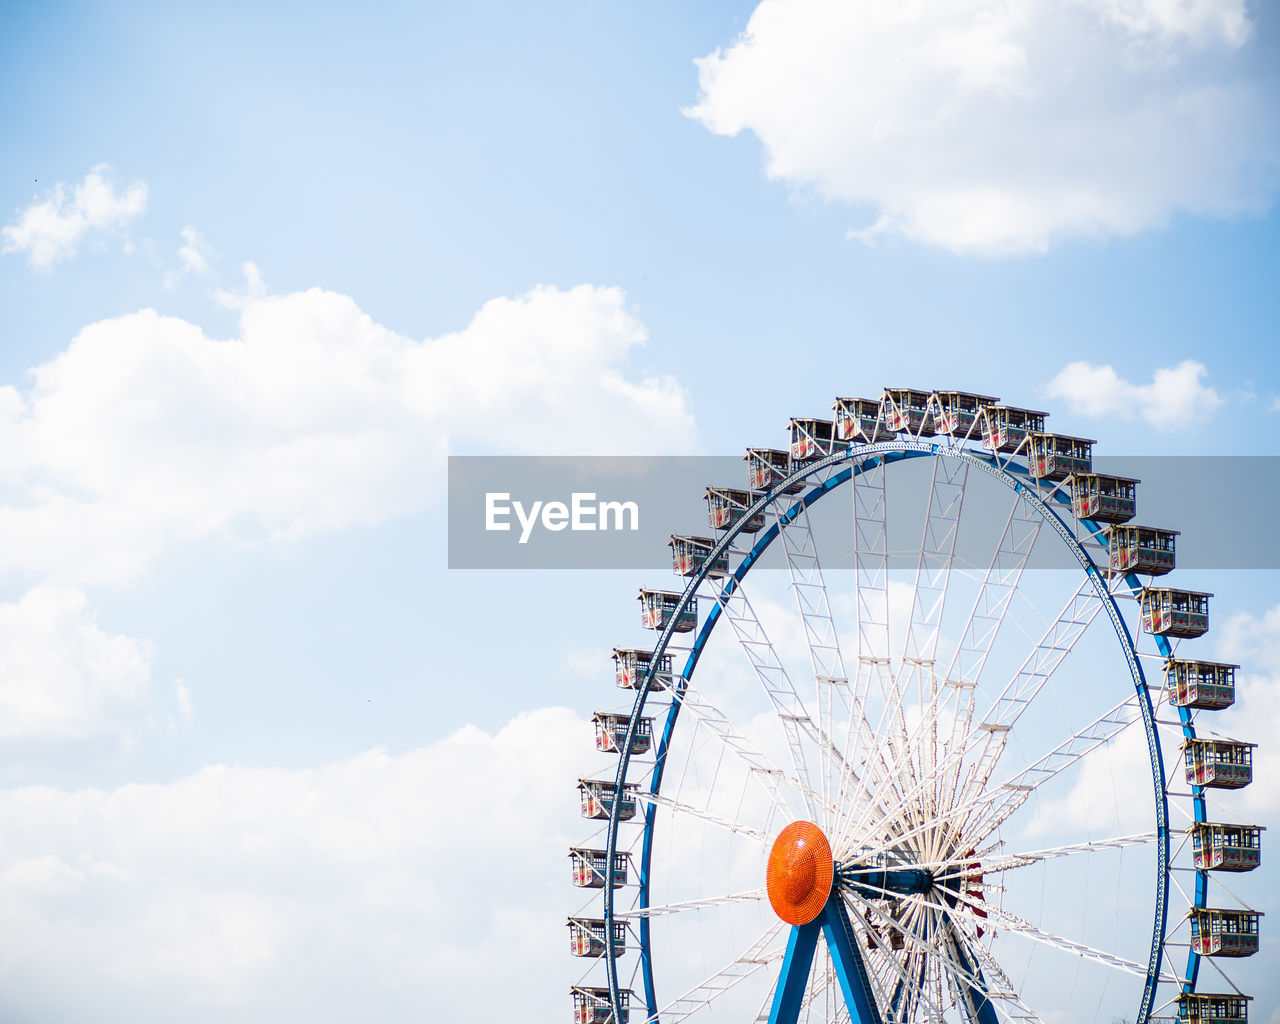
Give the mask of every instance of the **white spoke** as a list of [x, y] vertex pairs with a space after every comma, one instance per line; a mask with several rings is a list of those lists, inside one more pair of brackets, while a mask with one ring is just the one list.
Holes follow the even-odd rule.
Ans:
[[853, 476], [852, 487], [854, 527], [854, 552], [858, 649], [860, 661], [877, 662], [887, 664], [890, 656], [887, 530], [887, 507], [884, 465], [864, 468]]
[[[879, 794], [893, 776], [874, 742], [874, 731], [864, 715], [863, 702], [851, 695], [842, 652], [808, 512], [802, 508], [787, 525], [782, 522], [787, 510], [779, 510], [778, 520], [795, 603], [802, 620], [816, 688], [821, 730], [832, 742], [821, 744], [823, 804], [833, 803], [831, 792], [833, 776], [837, 791], [833, 802], [838, 806], [879, 801]], [[844, 748], [836, 758], [832, 706], [837, 699], [848, 722]], [[865, 737], [875, 756], [875, 763], [860, 761], [855, 755], [851, 740], [856, 736]], [[830, 822], [833, 833], [839, 832], [839, 819]], [[869, 774], [865, 779], [856, 766], [861, 763]]]
[[[953, 752], [964, 747], [969, 739], [975, 705], [976, 688], [993, 646], [1007, 615], [1038, 536], [1042, 520], [1026, 499], [1019, 493], [1011, 506], [1004, 528], [971, 609], [959, 643], [943, 677], [944, 684], [959, 705], [961, 693], [965, 695], [963, 713], [953, 712], [951, 738], [947, 749]], [[949, 758], [944, 774], [939, 772], [939, 783], [946, 791], [939, 794], [937, 803], [953, 802], [960, 785], [961, 761], [955, 757]]]
[[1038, 643], [981, 721], [973, 736], [981, 738], [982, 748], [960, 792], [967, 794], [980, 791], [987, 785], [1005, 747], [1009, 731], [1063, 662], [1102, 608], [1102, 603], [1086, 578], [1081, 582], [1057, 618], [1046, 630]]
[[[1013, 932], [1071, 955], [1094, 961], [1140, 977], [1146, 977], [1147, 965], [1137, 963], [1126, 958], [1041, 930], [1029, 922], [994, 904], [984, 903], [981, 908], [987, 910], [990, 920], [999, 922], [1006, 931]], [[960, 900], [971, 906], [977, 906], [962, 895]], [[1162, 977], [1163, 981], [1177, 982], [1176, 977]]]
[[741, 893], [665, 904], [616, 912], [614, 917], [621, 920], [648, 918], [744, 902], [758, 902], [765, 898], [765, 890], [762, 888]]
[[656, 1018], [666, 1024], [682, 1021], [710, 1004], [717, 998], [769, 965], [782, 960], [785, 952], [782, 948], [770, 949], [784, 926], [780, 920], [767, 928], [741, 955], [718, 970], [686, 993], [660, 1009]]
[[997, 1006], [997, 1010], [1009, 1020], [1023, 1022], [1027, 1024], [1041, 1024], [1041, 1018], [1022, 1002], [1007, 974], [985, 946], [976, 941], [965, 944], [966, 953], [977, 961], [977, 965], [987, 979], [994, 979], [998, 986], [992, 997], [1011, 1004], [1006, 1008]]
[[[931, 779], [936, 759], [936, 721], [932, 717], [939, 707], [935, 666], [940, 630], [953, 564], [968, 467], [964, 461], [938, 457], [934, 462], [926, 515], [914, 582], [909, 623], [904, 637], [899, 669], [886, 696], [889, 724], [885, 737], [890, 740], [889, 759], [903, 768], [913, 789], [924, 779]], [[923, 742], [912, 744], [903, 706], [913, 693], [924, 713], [920, 731]], [[920, 808], [926, 816], [935, 809], [928, 800]]]
[[744, 836], [763, 846], [769, 845], [769, 836], [764, 832], [751, 828], [733, 820], [722, 817], [662, 795], [649, 792], [638, 792], [634, 795], [639, 800], [667, 808], [673, 812], [693, 817], [735, 834]]
[[[1148, 845], [1156, 842], [1158, 837], [1155, 833], [1144, 833], [1127, 836], [1093, 841], [1077, 844], [1054, 847], [1018, 854], [1012, 854], [981, 860], [982, 874], [992, 874], [1032, 865], [1048, 860], [1061, 857], [1095, 853], [1105, 849], [1120, 849], [1136, 845]], [[966, 872], [962, 869], [935, 875], [935, 882], [942, 882], [956, 878]]]
[[802, 734], [807, 733], [825, 747], [834, 745], [810, 715], [745, 593], [744, 588], [739, 584], [728, 597], [723, 589], [717, 599], [741, 649], [745, 654], [784, 731], [808, 817], [815, 818], [820, 795], [813, 786], [804, 750]]
[[725, 747], [739, 759], [766, 790], [775, 810], [786, 816], [790, 816], [790, 809], [779, 784], [785, 777], [781, 769], [777, 768], [767, 756], [757, 750], [733, 726], [728, 717], [708, 701], [700, 692], [689, 686], [679, 699], [684, 710], [689, 713], [708, 731], [717, 737]]
[[1034, 791], [1091, 752], [1115, 737], [1138, 720], [1137, 697], [1131, 695], [1007, 781], [1000, 788], [989, 791], [985, 806], [985, 821], [973, 832], [976, 842], [981, 842], [1014, 813]]

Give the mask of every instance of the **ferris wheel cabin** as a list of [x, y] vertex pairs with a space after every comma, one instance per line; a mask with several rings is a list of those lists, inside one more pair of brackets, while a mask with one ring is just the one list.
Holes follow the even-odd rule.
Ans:
[[890, 430], [881, 415], [881, 402], [876, 399], [848, 398], [837, 398], [833, 407], [835, 414], [836, 435], [839, 440], [857, 443], [870, 443], [891, 440], [895, 434]]
[[[704, 499], [707, 503], [709, 524], [714, 529], [726, 529], [733, 526], [741, 520], [750, 506], [762, 496], [761, 492], [712, 487], [705, 490]], [[759, 512], [750, 517], [742, 528], [745, 533], [757, 533], [764, 525], [764, 514]]]
[[1201, 870], [1216, 870], [1234, 872], [1252, 871], [1260, 865], [1261, 826], [1198, 822], [1192, 826], [1192, 842], [1195, 867]]
[[1077, 518], [1110, 523], [1125, 523], [1136, 515], [1136, 486], [1140, 481], [1135, 479], [1090, 473], [1075, 473], [1070, 478], [1073, 512]]
[[1174, 706], [1210, 710], [1218, 710], [1231, 706], [1234, 701], [1235, 671], [1239, 665], [1182, 659], [1168, 659], [1165, 666], [1167, 691]]
[[1187, 739], [1183, 744], [1186, 780], [1188, 784], [1221, 789], [1238, 789], [1249, 785], [1252, 780], [1252, 751], [1256, 744], [1232, 740], [1201, 738]]
[[1178, 1021], [1182, 1024], [1247, 1024], [1247, 1004], [1253, 997], [1236, 994], [1183, 993], [1178, 996]]
[[998, 403], [998, 398], [957, 391], [936, 391], [931, 396], [933, 422], [938, 433], [963, 438], [982, 435], [982, 411]]
[[[575, 986], [571, 990], [574, 1003], [574, 1024], [615, 1024], [613, 1012], [608, 988]], [[633, 992], [629, 989], [619, 989], [619, 997], [623, 1019], [616, 1024], [629, 1024], [629, 1005]]]
[[[617, 790], [616, 782], [583, 778], [578, 783], [582, 815], [588, 819], [606, 820], [610, 818]], [[619, 816], [621, 820], [631, 820], [635, 816], [637, 783], [624, 783]]]
[[[688, 577], [696, 576], [707, 561], [716, 542], [709, 538], [672, 535], [668, 543], [672, 549], [673, 569], [677, 575]], [[726, 551], [714, 559], [706, 575], [711, 578], [722, 577], [728, 572], [728, 556]]]
[[[571, 848], [569, 852], [571, 867], [571, 880], [573, 885], [580, 888], [603, 889], [609, 876], [607, 869], [607, 851], [583, 848]], [[630, 854], [625, 852], [615, 852], [613, 861], [612, 886], [617, 888], [627, 885]]]
[[[626, 743], [626, 737], [631, 715], [597, 711], [592, 719], [595, 728], [596, 746], [597, 750], [608, 753], [620, 753]], [[641, 717], [637, 722], [636, 730], [633, 736], [630, 749], [632, 754], [641, 755], [649, 751], [652, 743], [652, 718]]]
[[[619, 688], [637, 689], [643, 684], [652, 662], [652, 651], [645, 649], [615, 648], [612, 654], [615, 665], [616, 684]], [[672, 657], [668, 654], [663, 654], [655, 667], [650, 689], [659, 690], [667, 688], [672, 680]]]
[[[570, 951], [574, 956], [600, 958], [606, 955], [606, 922], [601, 919], [578, 918], [572, 917], [568, 919], [570, 941]], [[626, 946], [625, 923], [615, 920], [612, 931], [613, 950], [615, 957], [625, 953]]]
[[1144, 588], [1141, 592], [1140, 603], [1142, 628], [1151, 634], [1181, 638], [1194, 638], [1202, 636], [1208, 631], [1208, 601], [1213, 594], [1165, 588]]
[[1029, 433], [1028, 470], [1031, 476], [1037, 479], [1054, 480], [1064, 480], [1075, 473], [1088, 473], [1091, 469], [1091, 451], [1094, 440], [1036, 431]]
[[[642, 624], [644, 628], [655, 630], [665, 630], [673, 618], [682, 595], [674, 592], [643, 589], [639, 592], [638, 598], [642, 606]], [[694, 631], [697, 624], [697, 598], [691, 596], [684, 609], [675, 620], [674, 632], [683, 633]]]
[[[762, 491], [770, 491], [790, 474], [789, 453], [782, 450], [772, 449], [750, 448], [744, 457], [748, 464], [748, 487], [753, 490]], [[793, 483], [782, 489], [782, 493], [790, 495], [798, 493], [804, 489], [801, 483]]]
[[1264, 915], [1257, 911], [1204, 908], [1193, 908], [1190, 912], [1191, 934], [1191, 944], [1194, 951], [1205, 956], [1240, 957], [1253, 956], [1259, 949], [1259, 918]]
[[886, 389], [883, 393], [882, 401], [885, 408], [885, 423], [890, 430], [900, 434], [907, 434], [913, 437], [931, 437], [937, 432], [930, 411], [932, 392], [909, 389]]
[[1131, 525], [1113, 525], [1108, 531], [1111, 574], [1137, 573], [1154, 576], [1163, 575], [1173, 570], [1175, 566], [1175, 548], [1178, 531]]
[[986, 446], [993, 451], [1010, 453], [1018, 450], [1032, 432], [1043, 432], [1047, 416], [1045, 412], [1000, 405], [992, 405], [982, 409], [983, 425]]
[[789, 453], [789, 466], [792, 471], [800, 466], [826, 457], [832, 454], [836, 444], [834, 422], [827, 420], [808, 418], [794, 418], [789, 421], [790, 442]]

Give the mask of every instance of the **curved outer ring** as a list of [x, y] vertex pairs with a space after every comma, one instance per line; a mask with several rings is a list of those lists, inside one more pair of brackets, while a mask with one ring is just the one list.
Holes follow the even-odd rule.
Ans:
[[[790, 523], [803, 509], [865, 469], [920, 457], [953, 457], [976, 466], [1028, 500], [1056, 532], [1087, 575], [1108, 614], [1128, 663], [1143, 721], [1152, 772], [1157, 831], [1157, 871], [1155, 913], [1147, 973], [1135, 1024], [1148, 1024], [1154, 1002], [1165, 941], [1170, 864], [1170, 833], [1163, 761], [1150, 694], [1129, 630], [1096, 564], [1077, 539], [1074, 532], [1040, 495], [1039, 486], [1024, 467], [1008, 461], [1002, 467], [993, 456], [955, 446], [909, 439], [849, 446], [790, 474], [749, 507], [735, 525], [725, 530], [695, 575], [688, 582], [654, 648], [650, 667], [638, 690], [621, 751], [614, 783], [620, 788], [626, 780], [633, 738], [652, 684], [653, 671], [670, 642], [676, 623], [716, 558], [725, 553], [748, 520], [774, 502], [787, 499], [782, 489], [847, 461], [851, 465], [798, 497], [785, 513], [761, 533], [749, 553], [724, 581], [724, 592], [730, 595], [778, 534], [780, 522]], [[723, 607], [718, 601], [701, 627], [680, 676], [672, 686], [682, 696]], [[649, 917], [640, 918], [640, 956], [648, 1019], [657, 1013], [649, 944]], [[648, 907], [649, 872], [655, 821], [652, 803], [646, 809], [640, 872], [640, 907]], [[659, 792], [665, 757], [681, 704], [677, 699], [669, 710], [650, 780], [650, 792]], [[606, 970], [614, 1020], [623, 1020], [615, 955], [611, 946], [606, 952]], [[621, 801], [614, 800], [609, 820], [605, 863], [611, 863], [616, 852]], [[1200, 955], [1190, 951], [1182, 991], [1194, 991]], [[1207, 905], [1207, 871], [1196, 870], [1195, 907]], [[613, 885], [603, 887], [603, 915], [608, 929], [614, 920]], [[1206, 820], [1203, 787], [1192, 786], [1194, 817], [1197, 822]], [[1184, 738], [1196, 736], [1189, 709], [1178, 708]], [[1135, 596], [1142, 589], [1137, 574], [1128, 574], [1124, 581]], [[1155, 636], [1158, 650], [1167, 659], [1173, 652], [1166, 638]], [[1081, 520], [1092, 535], [1100, 530], [1093, 520]], [[1059, 490], [1053, 497], [1063, 506], [1071, 500]]]

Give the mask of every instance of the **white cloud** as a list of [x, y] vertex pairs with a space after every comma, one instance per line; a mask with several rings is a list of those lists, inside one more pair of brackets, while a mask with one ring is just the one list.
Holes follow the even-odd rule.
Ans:
[[1085, 0], [1086, 4], [1111, 21], [1137, 36], [1184, 40], [1199, 47], [1222, 43], [1239, 47], [1250, 36], [1251, 28], [1243, 0], [1120, 0]]
[[82, 183], [71, 187], [59, 181], [43, 198], [33, 202], [19, 213], [16, 220], [3, 228], [4, 251], [26, 254], [31, 266], [48, 270], [54, 263], [75, 253], [83, 239], [91, 235], [122, 228], [146, 210], [147, 185], [136, 181], [119, 193], [106, 176], [110, 168], [100, 165], [89, 172]]
[[185, 226], [181, 232], [183, 243], [177, 251], [179, 265], [164, 274], [164, 287], [172, 289], [181, 280], [188, 275], [208, 276], [211, 272], [207, 258], [211, 253], [210, 247], [199, 231], [191, 226]]
[[518, 993], [524, 1014], [547, 1021], [568, 1016], [566, 989], [573, 971], [565, 951], [565, 918], [576, 898], [568, 883], [566, 850], [593, 830], [578, 814], [574, 780], [595, 757], [589, 725], [567, 709], [545, 709], [517, 717], [493, 736], [469, 726], [430, 747], [394, 755], [377, 749], [312, 771], [213, 766], [167, 785], [127, 785], [110, 791], [27, 788], [0, 792], [0, 826], [7, 838], [0, 860], [0, 902], [8, 925], [0, 936], [7, 1005], [26, 1007], [29, 1019], [143, 1023], [172, 1020], [175, 1005], [188, 1022], [297, 1020], [419, 1019], [426, 1005], [433, 1020], [471, 1020], [496, 989]]
[[1048, 397], [1064, 399], [1073, 412], [1090, 417], [1117, 416], [1130, 419], [1140, 416], [1156, 429], [1167, 430], [1200, 426], [1223, 402], [1216, 390], [1200, 382], [1208, 373], [1203, 365], [1192, 360], [1185, 360], [1176, 366], [1157, 369], [1150, 384], [1135, 385], [1121, 378], [1111, 365], [1096, 366], [1084, 361], [1070, 363], [1059, 372], [1046, 388]]
[[0, 604], [0, 738], [74, 739], [105, 734], [129, 735], [141, 700], [149, 694], [151, 651], [146, 641], [107, 632], [98, 626], [82, 592], [46, 584], [36, 587], [14, 603]]
[[241, 266], [245, 279], [245, 290], [242, 294], [217, 288], [214, 293], [215, 301], [226, 309], [242, 310], [252, 303], [267, 297], [267, 289], [259, 268], [252, 261], [247, 261]]
[[1237, 816], [1274, 828], [1280, 827], [1280, 788], [1272, 784], [1280, 775], [1280, 746], [1274, 740], [1280, 736], [1280, 604], [1257, 616], [1242, 612], [1226, 620], [1218, 629], [1218, 649], [1223, 660], [1239, 663], [1236, 702], [1231, 708], [1211, 716], [1201, 716], [1201, 723], [1224, 735], [1260, 744], [1254, 752], [1254, 782], [1243, 790], [1228, 797], [1237, 810]]
[[220, 534], [285, 539], [380, 522], [416, 509], [443, 490], [444, 452], [468, 445], [488, 451], [546, 454], [653, 454], [691, 450], [695, 431], [686, 396], [673, 378], [628, 374], [625, 360], [646, 335], [617, 288], [540, 286], [519, 297], [491, 299], [462, 331], [418, 343], [376, 323], [348, 297], [318, 289], [276, 297], [256, 296], [261, 281], [250, 267], [238, 338], [215, 341], [192, 323], [146, 310], [83, 328], [65, 351], [35, 370], [31, 393], [0, 387], [0, 528], [6, 537], [0, 568], [56, 573], [80, 582], [128, 578], [168, 543]]
[[183, 724], [189, 723], [193, 717], [194, 710], [190, 692], [182, 679], [176, 679], [174, 684], [180, 719]]
[[873, 224], [850, 235], [868, 242], [893, 234], [957, 251], [996, 254], [1042, 251], [1060, 238], [1122, 236], [1164, 225], [1175, 210], [1217, 217], [1262, 211], [1273, 195], [1280, 158], [1264, 76], [1251, 75], [1252, 61], [1262, 61], [1244, 0], [1075, 0], [1063, 3], [1007, 3], [1002, 0], [875, 0], [851, 5], [840, 0], [762, 0], [741, 38], [699, 61], [700, 100], [688, 113], [717, 134], [755, 133], [765, 145], [769, 176], [815, 189], [822, 197], [870, 207]]

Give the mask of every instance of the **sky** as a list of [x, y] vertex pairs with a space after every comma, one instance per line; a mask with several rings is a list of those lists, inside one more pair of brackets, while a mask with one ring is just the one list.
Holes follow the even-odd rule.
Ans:
[[[614, 696], [608, 651], [640, 640], [633, 593], [653, 575], [619, 571], [452, 572], [447, 566], [447, 455], [727, 455], [783, 440], [789, 416], [825, 414], [835, 393], [874, 396], [887, 386], [966, 389], [1052, 412], [1054, 430], [1095, 438], [1109, 455], [1276, 455], [1280, 423], [1279, 14], [1247, 0], [992, 0], [510, 4], [9, 4], [0, 30], [0, 537], [0, 1017], [13, 1022], [475, 1019], [496, 977], [535, 1020], [568, 1018], [565, 847], [583, 837], [573, 781], [595, 768], [589, 714]], [[1233, 805], [1240, 818], [1280, 827], [1272, 740], [1280, 723], [1280, 575], [1269, 568], [1185, 577], [1214, 592], [1216, 629], [1199, 650], [1246, 666], [1235, 728], [1257, 742], [1259, 781]], [[1280, 959], [1264, 950], [1239, 966], [1256, 1020], [1280, 1022]], [[1260, 909], [1280, 911], [1261, 876], [1240, 882]]]

